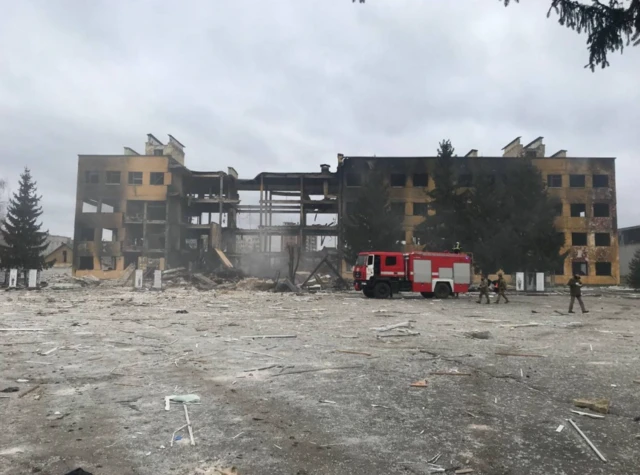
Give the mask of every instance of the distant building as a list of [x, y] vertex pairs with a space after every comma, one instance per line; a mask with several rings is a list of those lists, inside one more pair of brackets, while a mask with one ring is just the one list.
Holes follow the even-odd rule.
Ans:
[[46, 257], [52, 253], [64, 244], [72, 248], [73, 246], [73, 242], [72, 238], [64, 236], [56, 235], [49, 235], [47, 238], [47, 246], [43, 253]]
[[619, 255], [620, 267], [620, 274], [622, 278], [626, 277], [628, 275], [630, 263], [636, 251], [640, 249], [640, 226], [636, 226], [632, 227], [628, 227], [619, 229], [618, 234]]
[[71, 245], [64, 243], [45, 256], [45, 262], [49, 263], [53, 263], [53, 267], [71, 267], [73, 262], [73, 249]]

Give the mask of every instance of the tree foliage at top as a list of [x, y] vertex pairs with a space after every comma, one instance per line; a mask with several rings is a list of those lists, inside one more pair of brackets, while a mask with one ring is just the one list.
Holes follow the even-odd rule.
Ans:
[[41, 231], [42, 224], [37, 221], [43, 212], [39, 204], [41, 197], [36, 194], [36, 184], [32, 179], [29, 169], [25, 169], [21, 175], [18, 190], [9, 201], [6, 216], [0, 227], [0, 234], [5, 242], [0, 247], [0, 264], [4, 269], [15, 268], [24, 270], [31, 269], [41, 270], [47, 266], [42, 254], [47, 246], [47, 239], [48, 233]]
[[626, 278], [627, 285], [635, 290], [640, 289], [640, 249], [634, 253], [634, 256], [629, 265], [629, 272]]
[[[553, 11], [557, 14], [559, 23], [579, 33], [586, 32], [589, 55], [589, 62], [586, 67], [594, 71], [596, 66], [600, 66], [604, 69], [609, 66], [608, 53], [618, 51], [622, 52], [625, 46], [632, 44], [636, 47], [640, 42], [640, 0], [591, 0], [589, 4], [579, 0], [552, 0], [547, 16], [548, 18]], [[513, 1], [517, 3], [521, 0], [499, 0], [507, 6]], [[359, 3], [365, 3], [365, 0], [359, 0]]]
[[358, 195], [353, 204], [353, 209], [348, 209], [345, 218], [341, 224], [342, 230], [343, 248], [347, 262], [354, 263], [359, 252], [376, 250], [383, 251], [391, 251], [400, 249], [399, 237], [403, 229], [402, 224], [403, 216], [394, 213], [391, 207], [389, 187], [384, 175], [379, 169], [373, 168], [367, 175], [366, 180], [358, 191]]
[[[555, 206], [557, 202], [548, 195], [539, 170], [526, 158], [510, 158], [498, 161], [498, 167], [494, 160], [454, 157], [450, 142], [446, 141], [440, 144], [439, 156], [433, 174], [435, 190], [428, 192], [434, 214], [426, 217], [425, 221], [416, 227], [415, 233], [427, 250], [440, 251], [451, 248], [455, 242], [460, 242], [463, 252], [472, 252], [476, 268], [485, 272], [492, 272], [502, 269], [509, 273], [517, 271], [552, 271], [560, 266], [565, 256], [560, 254], [565, 238], [555, 230], [554, 222], [556, 217]], [[461, 171], [466, 175], [469, 182], [460, 183]]]

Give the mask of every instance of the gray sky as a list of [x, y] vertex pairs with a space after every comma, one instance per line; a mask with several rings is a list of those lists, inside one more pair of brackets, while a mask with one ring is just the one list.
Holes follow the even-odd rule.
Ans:
[[450, 138], [460, 155], [475, 147], [484, 155], [500, 155], [500, 149], [518, 135], [529, 141], [542, 134], [549, 153], [566, 148], [572, 156], [617, 156], [619, 227], [640, 224], [640, 208], [633, 204], [639, 168], [637, 127], [640, 122], [640, 48], [631, 48], [610, 57], [612, 68], [594, 73], [582, 68], [587, 63], [586, 39], [546, 18], [548, 0], [524, 1], [506, 8], [497, 0], [369, 0], [363, 5], [346, 0], [202, 0], [170, 1], [0, 0], [0, 138], [3, 145], [0, 173], [15, 188], [20, 170], [29, 165], [44, 197], [44, 224], [52, 233], [72, 235], [78, 154], [119, 154], [125, 145], [141, 151], [148, 131], [165, 141], [168, 132], [187, 146], [187, 166], [194, 169], [220, 169], [233, 165], [242, 177], [251, 177], [262, 171], [316, 171], [323, 162], [336, 166], [336, 154], [434, 155], [439, 139]]

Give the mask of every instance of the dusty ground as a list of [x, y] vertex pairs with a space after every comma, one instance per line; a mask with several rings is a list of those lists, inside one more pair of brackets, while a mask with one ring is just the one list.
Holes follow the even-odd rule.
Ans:
[[[0, 331], [0, 390], [13, 385], [20, 390], [0, 399], [0, 474], [64, 474], [79, 466], [94, 474], [190, 474], [215, 462], [236, 467], [240, 474], [429, 474], [427, 460], [441, 453], [437, 464], [447, 468], [471, 468], [474, 474], [638, 474], [640, 465], [640, 407], [638, 403], [640, 312], [638, 301], [614, 295], [584, 298], [592, 313], [566, 315], [567, 296], [530, 297], [513, 295], [510, 305], [477, 305], [471, 297], [435, 302], [412, 296], [385, 301], [367, 300], [354, 292], [306, 295], [176, 289], [157, 292], [97, 287], [66, 291], [0, 292], [0, 328], [40, 328], [44, 331]], [[176, 405], [165, 412], [164, 395], [198, 393], [203, 403], [189, 407], [196, 444], [193, 448], [183, 439], [170, 448], [171, 433], [185, 423], [183, 407]], [[572, 398], [610, 398], [612, 413], [599, 420], [572, 414]], [[371, 328], [411, 320], [420, 335], [378, 339]], [[566, 420], [571, 416], [609, 461], [603, 464]], [[483, 341], [464, 336], [470, 330], [489, 330], [492, 338]], [[251, 340], [242, 336], [292, 334], [297, 338]], [[528, 353], [545, 357], [499, 356], [496, 352]], [[467, 376], [433, 375], [434, 371], [471, 373]], [[426, 389], [409, 386], [420, 378], [429, 381]], [[335, 350], [359, 351], [372, 356], [342, 353]], [[511, 327], [535, 321], [539, 326]]]

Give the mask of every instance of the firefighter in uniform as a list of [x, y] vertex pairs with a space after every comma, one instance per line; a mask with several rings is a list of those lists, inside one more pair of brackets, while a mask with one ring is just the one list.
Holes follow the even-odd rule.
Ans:
[[489, 304], [490, 302], [488, 290], [489, 286], [488, 280], [486, 275], [482, 274], [481, 280], [479, 286], [479, 292], [480, 292], [477, 303], [480, 304], [483, 296], [486, 298], [486, 303]]
[[452, 250], [454, 252], [452, 253], [459, 254], [461, 252], [460, 243], [458, 242], [456, 242], [455, 245]]
[[503, 297], [505, 301], [505, 303], [509, 303], [509, 301], [505, 294], [505, 293], [507, 286], [502, 273], [498, 273], [498, 297], [495, 303], [497, 304], [500, 302], [500, 298]]
[[581, 286], [582, 288], [581, 278], [578, 274], [574, 274], [573, 278], [568, 281], [568, 285], [570, 289], [570, 298], [569, 313], [574, 313], [573, 308], [575, 300], [577, 300], [580, 306], [583, 314], [588, 312], [585, 307], [581, 297]]

